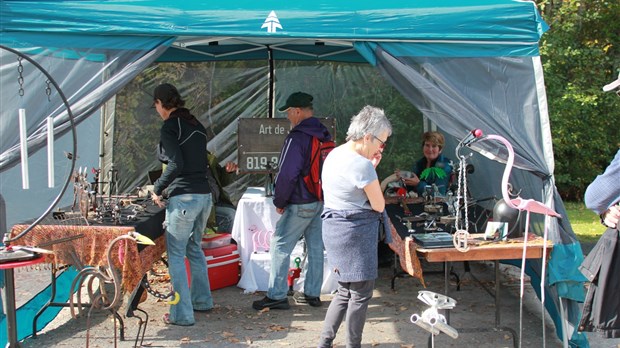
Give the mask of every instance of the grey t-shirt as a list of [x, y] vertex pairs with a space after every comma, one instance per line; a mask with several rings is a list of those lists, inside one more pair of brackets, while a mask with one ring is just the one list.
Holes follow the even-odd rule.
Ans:
[[363, 189], [367, 185], [378, 178], [376, 171], [370, 160], [347, 148], [346, 144], [337, 147], [328, 155], [324, 163], [322, 173], [322, 186], [324, 194], [324, 207], [337, 210], [364, 209], [372, 209], [367, 196]]

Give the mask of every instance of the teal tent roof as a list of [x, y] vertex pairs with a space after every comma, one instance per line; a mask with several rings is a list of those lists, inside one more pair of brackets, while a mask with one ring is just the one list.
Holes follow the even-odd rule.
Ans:
[[[276, 59], [313, 59], [350, 61], [363, 60], [352, 47], [355, 42], [363, 41], [411, 43], [414, 48], [408, 55], [431, 56], [485, 56], [489, 55], [514, 56], [538, 55], [538, 41], [547, 27], [540, 17], [533, 2], [512, 0], [380, 1], [358, 1], [354, 2], [317, 0], [285, 1], [278, 0], [252, 1], [191, 1], [168, 2], [148, 0], [90, 1], [9, 1], [0, 1], [0, 26], [2, 33], [1, 44], [17, 48], [31, 46], [65, 46], [69, 34], [90, 47], [121, 48], [130, 44], [133, 37], [139, 45], [139, 38], [146, 36], [177, 37], [174, 48], [159, 59], [177, 61], [232, 59], [265, 59], [268, 48]], [[123, 38], [126, 40], [107, 40], [100, 36]]]

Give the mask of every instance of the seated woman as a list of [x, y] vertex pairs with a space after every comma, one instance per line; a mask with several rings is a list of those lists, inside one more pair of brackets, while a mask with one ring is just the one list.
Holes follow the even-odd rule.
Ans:
[[[402, 175], [402, 179], [406, 186], [408, 191], [413, 190], [422, 196], [426, 188], [434, 184], [436, 185], [440, 194], [444, 196], [449, 188], [453, 168], [451, 160], [443, 156], [442, 152], [445, 142], [444, 135], [438, 132], [432, 131], [423, 133], [422, 141], [423, 153], [424, 157], [416, 162], [411, 173], [410, 177], [404, 177], [407, 175]], [[401, 177], [400, 169], [395, 171], [397, 178]]]

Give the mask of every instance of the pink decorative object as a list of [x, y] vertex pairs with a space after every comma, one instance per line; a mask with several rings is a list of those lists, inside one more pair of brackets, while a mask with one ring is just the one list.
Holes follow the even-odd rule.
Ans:
[[[507, 205], [520, 211], [526, 211], [526, 218], [522, 259], [520, 279], [520, 335], [519, 342], [522, 343], [522, 312], [524, 288], [524, 279], [527, 245], [529, 229], [530, 213], [536, 213], [545, 215], [543, 242], [544, 243], [543, 252], [540, 289], [540, 293], [542, 310], [544, 312], [545, 293], [544, 288], [545, 284], [546, 266], [547, 237], [548, 233], [548, 217], [551, 216], [561, 218], [561, 215], [541, 202], [536, 201], [532, 199], [524, 199], [520, 197], [515, 198], [511, 198], [508, 193], [509, 181], [510, 174], [514, 163], [514, 149], [508, 140], [501, 136], [497, 135], [489, 135], [479, 140], [496, 140], [504, 144], [508, 151], [508, 157], [502, 179], [501, 185], [502, 195]], [[545, 342], [544, 331], [543, 329], [543, 342]], [[543, 316], [543, 328], [544, 326], [544, 314]]]

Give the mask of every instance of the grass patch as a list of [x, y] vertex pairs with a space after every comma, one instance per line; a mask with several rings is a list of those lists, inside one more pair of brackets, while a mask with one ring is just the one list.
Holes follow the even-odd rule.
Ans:
[[595, 243], [604, 232], [607, 229], [602, 225], [601, 225], [599, 216], [592, 211], [586, 208], [583, 202], [565, 202], [564, 203], [570, 223], [579, 241], [583, 243]]

